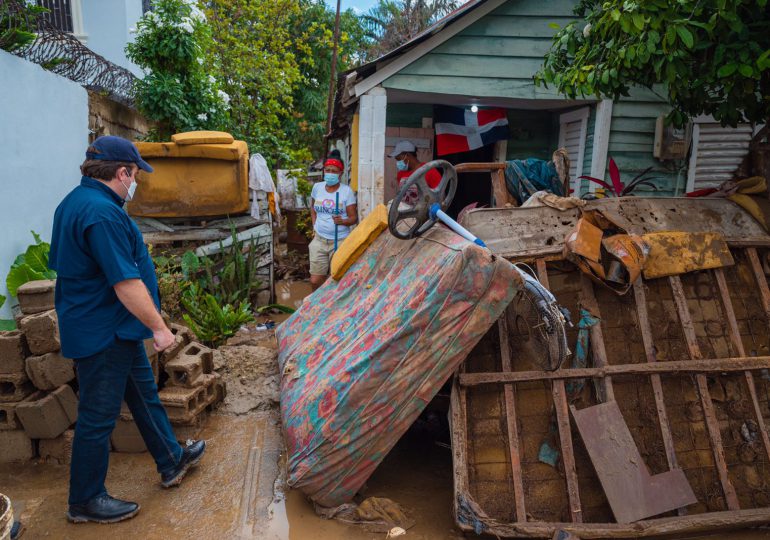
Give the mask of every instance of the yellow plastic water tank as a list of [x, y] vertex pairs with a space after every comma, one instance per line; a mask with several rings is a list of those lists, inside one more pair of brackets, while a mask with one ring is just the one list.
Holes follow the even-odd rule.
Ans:
[[249, 207], [248, 184], [248, 147], [244, 141], [236, 141], [227, 133], [206, 131], [177, 134], [173, 139], [179, 142], [147, 143], [136, 143], [139, 153], [154, 169], [153, 173], [140, 172], [137, 179], [138, 185], [134, 198], [128, 205], [128, 214], [141, 217], [206, 217], [238, 214], [246, 212]]

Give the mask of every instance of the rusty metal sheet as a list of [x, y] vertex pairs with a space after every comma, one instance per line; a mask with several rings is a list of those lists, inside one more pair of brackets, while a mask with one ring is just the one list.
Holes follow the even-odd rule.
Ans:
[[652, 476], [647, 468], [616, 402], [611, 401], [579, 410], [572, 406], [571, 411], [605, 494], [615, 517], [619, 523], [629, 523], [689, 505], [698, 502], [682, 470], [676, 469]]
[[[647, 233], [667, 231], [702, 232], [720, 231], [729, 244], [770, 246], [770, 235], [744, 210], [729, 200], [712, 198], [693, 199], [683, 198], [644, 198], [629, 197], [617, 199], [611, 198], [588, 202], [585, 210], [598, 210], [629, 233], [642, 235]], [[548, 207], [529, 208], [496, 208], [472, 210], [463, 217], [462, 224], [485, 242], [494, 253], [509, 258], [530, 258], [558, 254], [562, 251], [567, 234], [574, 228], [580, 216], [579, 209], [561, 211]]]
[[642, 237], [651, 248], [644, 269], [644, 279], [650, 279], [682, 274], [693, 271], [725, 267], [734, 265], [734, 260], [723, 234], [709, 232], [705, 233], [691, 233], [675, 231], [650, 233]]

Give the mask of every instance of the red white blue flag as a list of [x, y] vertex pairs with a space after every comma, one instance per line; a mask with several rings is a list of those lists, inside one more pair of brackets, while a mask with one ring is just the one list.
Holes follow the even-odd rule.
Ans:
[[480, 109], [475, 113], [468, 109], [444, 106], [437, 106], [434, 110], [434, 122], [436, 137], [437, 156], [470, 151], [501, 140], [506, 140], [510, 138], [507, 115], [505, 109], [500, 108], [492, 109]]

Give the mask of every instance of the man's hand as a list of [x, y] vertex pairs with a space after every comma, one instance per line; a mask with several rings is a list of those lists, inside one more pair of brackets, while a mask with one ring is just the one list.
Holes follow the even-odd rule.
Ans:
[[175, 337], [173, 333], [164, 325], [162, 329], [153, 332], [154, 348], [156, 352], [160, 352], [166, 349], [172, 345], [175, 341]]

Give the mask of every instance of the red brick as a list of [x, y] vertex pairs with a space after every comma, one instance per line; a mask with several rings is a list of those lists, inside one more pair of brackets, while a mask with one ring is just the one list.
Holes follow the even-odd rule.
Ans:
[[25, 337], [19, 330], [0, 332], [0, 374], [11, 374], [24, 372], [24, 360], [29, 353]]
[[39, 439], [39, 457], [47, 463], [55, 463], [61, 465], [69, 465], [71, 461], [72, 446], [74, 437], [74, 430], [69, 429], [54, 439]]
[[35, 390], [25, 373], [17, 373], [15, 374], [0, 374], [0, 403], [18, 402], [30, 395]]
[[75, 378], [74, 362], [64, 357], [58, 352], [54, 352], [39, 356], [32, 356], [26, 359], [26, 372], [30, 380], [35, 387], [41, 390], [52, 390], [71, 381]]
[[204, 374], [204, 368], [208, 365], [213, 367], [213, 358], [212, 351], [199, 343], [194, 342], [187, 345], [178, 353], [176, 357], [166, 363], [164, 369], [168, 373], [171, 384], [190, 388], [202, 384], [199, 380], [200, 376]]
[[56, 438], [73, 424], [77, 417], [77, 400], [70, 386], [64, 385], [55, 391], [38, 399], [28, 400], [20, 404], [16, 408], [17, 415], [28, 436], [34, 439], [49, 439]]
[[0, 431], [0, 459], [0, 463], [7, 463], [24, 462], [33, 458], [35, 454], [33, 441], [22, 430], [16, 430], [12, 431]]
[[50, 352], [54, 352], [60, 349], [59, 333], [57, 316], [55, 311], [52, 310], [27, 316], [21, 320], [21, 329], [25, 336], [31, 353], [35, 355], [42, 355]]
[[114, 451], [125, 453], [139, 453], [147, 451], [144, 441], [133, 419], [130, 414], [125, 415], [121, 414], [117, 421], [111, 436], [112, 444]]
[[17, 296], [21, 310], [25, 315], [38, 313], [54, 309], [54, 296], [56, 280], [37, 280], [28, 282], [19, 287], [17, 291]]

